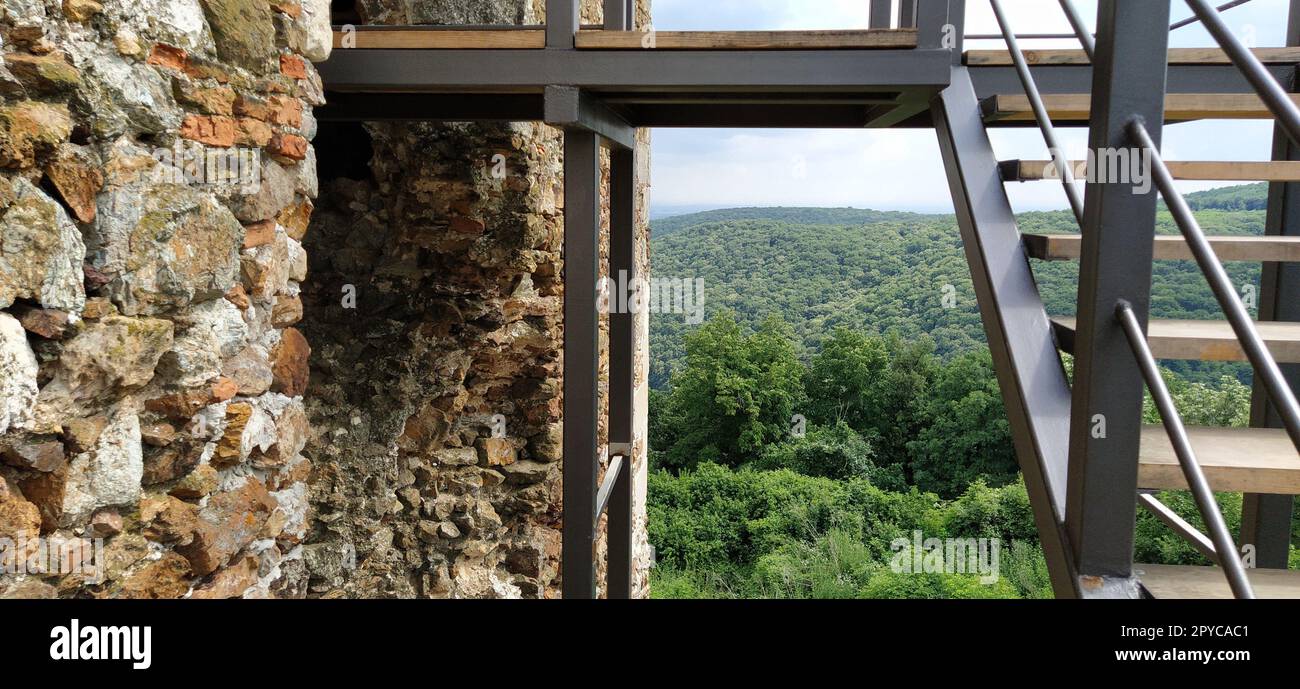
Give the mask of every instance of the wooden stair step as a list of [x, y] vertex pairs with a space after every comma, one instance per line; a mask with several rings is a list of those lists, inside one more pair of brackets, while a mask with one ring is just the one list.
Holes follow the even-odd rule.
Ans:
[[[1193, 320], [1166, 320], [1152, 319], [1149, 324], [1148, 341], [1155, 357], [1161, 359], [1217, 361], [1245, 361], [1246, 357], [1230, 325], [1225, 321]], [[1300, 363], [1300, 322], [1261, 321], [1256, 323], [1256, 327], [1275, 359], [1280, 363]], [[1058, 344], [1063, 350], [1074, 353], [1075, 318], [1053, 317], [1052, 323]]]
[[399, 27], [357, 26], [354, 31], [334, 30], [333, 45], [335, 49], [353, 48], [358, 49], [540, 49], [545, 47], [545, 28], [527, 27], [507, 27], [473, 28], [446, 26], [421, 26]]
[[[1028, 65], [1089, 65], [1090, 61], [1082, 49], [1035, 49], [1023, 51]], [[1232, 64], [1225, 52], [1217, 48], [1171, 48], [1168, 52], [1168, 64], [1206, 64], [1215, 65]], [[964, 55], [965, 64], [972, 66], [1000, 66], [1013, 64], [1010, 54], [1007, 50], [968, 50]], [[1300, 48], [1294, 47], [1253, 48], [1253, 53], [1265, 64], [1287, 64], [1300, 63]]]
[[[1300, 262], [1300, 236], [1213, 236], [1207, 237], [1218, 258], [1222, 261]], [[1051, 261], [1077, 260], [1081, 253], [1082, 236], [1078, 234], [1031, 234], [1022, 235], [1027, 252], [1032, 258]], [[1155, 235], [1153, 249], [1155, 260], [1192, 260], [1193, 256], [1182, 235]]]
[[[1235, 428], [1188, 426], [1187, 431], [1197, 459], [1214, 491], [1300, 495], [1300, 456], [1285, 430], [1270, 428]], [[1166, 431], [1162, 425], [1149, 425], [1142, 428], [1141, 434], [1138, 484], [1140, 488], [1153, 489], [1186, 490], [1188, 485]]]
[[917, 47], [917, 30], [909, 28], [895, 29], [797, 31], [636, 31], [580, 30], [575, 37], [575, 47], [580, 49], [635, 50], [793, 50], [862, 49], [909, 49]]
[[[1174, 179], [1209, 181], [1300, 181], [1300, 161], [1165, 161]], [[1017, 181], [1060, 180], [1055, 163], [1049, 160], [1008, 160], [999, 164], [1004, 181]], [[1069, 161], [1070, 169], [1076, 180], [1087, 180], [1087, 161]]]
[[[1233, 597], [1224, 573], [1219, 567], [1206, 566], [1134, 564], [1134, 571], [1143, 585], [1155, 598], [1186, 599], [1229, 599]], [[1258, 599], [1287, 599], [1300, 598], [1300, 571], [1255, 568], [1245, 570]]]
[[[1272, 114], [1256, 94], [1167, 94], [1166, 99], [1166, 121], [1184, 121], [1206, 119], [1274, 119]], [[1033, 122], [1034, 116], [1027, 96], [1014, 94], [992, 96], [983, 103], [986, 122]], [[1087, 94], [1049, 94], [1042, 97], [1052, 120], [1086, 122], [1089, 118], [1092, 97]], [[1291, 94], [1292, 101], [1300, 106], [1300, 94]]]

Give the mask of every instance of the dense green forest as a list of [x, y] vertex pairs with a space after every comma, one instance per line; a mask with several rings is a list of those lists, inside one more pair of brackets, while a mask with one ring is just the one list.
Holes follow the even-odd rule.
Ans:
[[[754, 328], [769, 316], [778, 316], [793, 328], [804, 357], [840, 326], [875, 334], [896, 333], [905, 339], [928, 333], [941, 357], [982, 348], [984, 333], [954, 217], [844, 209], [745, 208], [661, 219], [652, 224], [651, 252], [654, 275], [704, 280], [706, 315], [729, 309], [745, 327]], [[1161, 318], [1216, 319], [1221, 312], [1198, 268], [1191, 261], [1163, 261], [1155, 263], [1152, 285], [1152, 315]], [[1263, 187], [1254, 185], [1189, 194], [1203, 228], [1210, 234], [1263, 234], [1264, 210], [1220, 210], [1234, 205], [1255, 205]], [[693, 327], [679, 315], [665, 314], [651, 318], [651, 386], [663, 388], [684, 359], [684, 333]], [[1072, 316], [1078, 292], [1076, 262], [1033, 262], [1043, 298], [1051, 315]], [[1228, 374], [1249, 383], [1249, 372], [1243, 365], [1199, 362], [1169, 362], [1170, 367], [1188, 379], [1211, 383]], [[1021, 230], [1028, 233], [1076, 232], [1078, 228], [1068, 211], [1025, 213], [1019, 216]], [[1229, 272], [1236, 285], [1259, 285], [1259, 264], [1229, 263]], [[1159, 213], [1158, 232], [1170, 234], [1178, 232], [1167, 212]]]
[[[710, 318], [702, 325], [685, 326], [681, 315], [657, 314], [651, 318], [655, 378], [650, 400], [649, 538], [659, 554], [651, 585], [655, 597], [1043, 597], [1051, 592], [988, 351], [985, 345], [953, 218], [832, 208], [714, 211], [657, 223], [652, 245], [655, 275], [705, 278]], [[1246, 425], [1250, 394], [1235, 368], [1179, 370], [1175, 365], [1164, 372], [1189, 424]], [[990, 539], [1001, 545], [998, 578], [990, 584], [968, 570], [918, 575], [898, 572], [899, 541], [915, 533], [929, 538]], [[1193, 265], [1180, 263], [1160, 265], [1153, 283], [1157, 316], [1212, 318], [1214, 305]], [[1138, 561], [1206, 564], [1193, 548], [1144, 512], [1138, 515]], [[1073, 300], [1073, 264], [1035, 264], [1041, 287], [1052, 313], [1066, 313]], [[1197, 214], [1211, 233], [1262, 232], [1262, 212], [1205, 207]], [[1020, 217], [1024, 231], [1068, 231], [1071, 221], [1065, 213], [1031, 213]], [[1193, 523], [1201, 522], [1187, 494], [1166, 492], [1161, 498]], [[1220, 495], [1230, 525], [1239, 521], [1240, 495]], [[1230, 206], [1238, 202], [1217, 190], [1192, 199]], [[1232, 266], [1239, 282], [1257, 280], [1258, 268]], [[942, 302], [945, 292], [958, 295], [956, 304]], [[1158, 421], [1148, 402], [1147, 422]]]

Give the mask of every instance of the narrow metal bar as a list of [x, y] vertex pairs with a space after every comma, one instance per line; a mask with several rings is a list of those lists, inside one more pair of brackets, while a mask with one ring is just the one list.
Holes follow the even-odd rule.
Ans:
[[594, 529], [598, 525], [600, 517], [604, 514], [616, 482], [626, 463], [625, 457], [620, 456], [612, 457], [604, 478], [599, 487], [597, 494]]
[[1086, 55], [1092, 61], [1095, 51], [1095, 37], [1087, 31], [1086, 24], [1071, 0], [1059, 0], [1061, 6]]
[[612, 31], [623, 30], [628, 30], [630, 27], [629, 5], [627, 0], [604, 0], [603, 5], [603, 29]]
[[[1245, 494], [1243, 498], [1240, 543], [1255, 547], [1255, 566], [1263, 568], [1286, 569], [1289, 565], [1294, 499], [1291, 495], [1265, 494]], [[1258, 320], [1300, 321], [1300, 265], [1266, 261], [1262, 266]], [[1291, 182], [1270, 183], [1264, 234], [1276, 236], [1300, 236], [1300, 183]], [[1281, 422], [1260, 379], [1257, 375], [1253, 381], [1251, 425], [1257, 427], [1281, 427]], [[1282, 161], [1300, 161], [1300, 145], [1293, 143], [1281, 127], [1274, 125], [1272, 159]], [[1300, 0], [1289, 0], [1286, 46], [1300, 46]], [[1300, 364], [1281, 364], [1280, 368], [1292, 392], [1300, 390]], [[1286, 83], [1292, 93], [1298, 91], [1294, 71]]]
[[599, 245], [601, 176], [599, 164], [600, 145], [597, 134], [574, 127], [564, 132], [564, 236], [563, 439], [563, 494], [562, 593], [565, 598], [596, 598], [596, 578], [594, 561], [598, 432], [598, 393], [599, 319], [597, 295], [600, 259]]
[[[1019, 39], [1029, 40], [1042, 39], [1062, 39], [1075, 38], [1075, 34], [1059, 33], [1022, 33], [1014, 35]], [[964, 37], [968, 40], [1000, 40], [1004, 39], [1004, 34], [969, 34]]]
[[1192, 448], [1184, 425], [1149, 347], [1141, 324], [1131, 305], [1123, 299], [1117, 304], [1115, 314], [1132, 348], [1133, 353], [1159, 412], [1199, 511], [1209, 530], [1219, 564], [1226, 575], [1235, 597], [1249, 599], [1255, 596], [1223, 516]]
[[900, 0], [899, 11], [899, 28], [913, 28], [916, 26], [917, 10], [917, 0]]
[[[1195, 15], [1176, 22], [1170, 25], [1170, 31], [1192, 24], [1196, 23], [1202, 19], [1198, 16]], [[1236, 7], [1245, 4], [1251, 0], [1233, 0], [1215, 8], [1216, 11], [1222, 11]]]
[[1291, 99], [1289, 95], [1248, 47], [1233, 34], [1217, 11], [1204, 0], [1185, 0], [1230, 58], [1250, 83], [1269, 109], [1274, 114], [1293, 142], [1300, 143], [1300, 108]]
[[[636, 347], [635, 316], [626, 303], [611, 312], [609, 327], [608, 437], [610, 454], [626, 457], [624, 467], [615, 483], [610, 497], [607, 527], [607, 546], [608, 558], [606, 590], [608, 598], [631, 598], [633, 582], [632, 554], [633, 536], [632, 488], [635, 406], [635, 351]], [[635, 264], [636, 148], [612, 150], [610, 164], [610, 276], [619, 286], [618, 295], [630, 294], [639, 279]]]
[[1008, 50], [1052, 159], [1055, 163], [1064, 189], [1077, 222], [1082, 226], [1084, 217], [1084, 204], [1069, 165], [1066, 153], [1060, 146], [1050, 116], [1036, 85], [1023, 54], [1002, 8], [1000, 0], [989, 0], [996, 18], [1008, 46]]
[[876, 29], [885, 29], [890, 28], [892, 19], [892, 0], [869, 0], [869, 28]]
[[1128, 128], [1130, 132], [1151, 158], [1151, 168], [1155, 183], [1165, 201], [1171, 215], [1187, 240], [1188, 246], [1205, 276], [1237, 338], [1272, 400], [1293, 444], [1300, 450], [1300, 405], [1277, 364], [1258, 332], [1250, 315], [1186, 201], [1174, 186], [1174, 179], [1158, 152], [1158, 148], [1141, 122], [1133, 121]]
[[576, 0], [545, 0], [546, 6], [546, 47], [552, 49], [574, 49], [574, 37], [580, 27], [580, 3]]
[[952, 83], [932, 105], [932, 114], [980, 313], [1011, 428], [1016, 455], [1024, 478], [1056, 597], [1069, 598], [1081, 596], [1064, 527], [1070, 408], [1070, 390], [1041, 297], [1038, 292], [1005, 189], [997, 174], [997, 161], [983, 123], [969, 68], [958, 66], [952, 70]]
[[1138, 502], [1158, 519], [1168, 526], [1214, 564], [1219, 564], [1219, 557], [1214, 545], [1210, 539], [1166, 505], [1149, 493], [1138, 493]]
[[[1118, 299], [1128, 300], [1143, 322], [1147, 315], [1152, 271], [1157, 195], [1139, 192], [1137, 185], [1092, 174], [1087, 185], [1080, 257], [1066, 521], [1080, 575], [1131, 580], [1143, 390], [1140, 371], [1113, 312]], [[1136, 115], [1160, 124], [1163, 120], [1169, 3], [1101, 0], [1098, 10], [1096, 53], [1092, 68], [1089, 150], [1099, 152], [1126, 150], [1137, 156], [1137, 147], [1123, 126]]]

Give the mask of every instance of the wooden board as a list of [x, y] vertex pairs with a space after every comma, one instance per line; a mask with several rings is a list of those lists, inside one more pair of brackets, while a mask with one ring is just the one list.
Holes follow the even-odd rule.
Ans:
[[[1203, 566], [1186, 566], [1135, 564], [1134, 571], [1148, 591], [1156, 598], [1185, 599], [1229, 599], [1233, 598], [1223, 571], [1217, 567]], [[1247, 575], [1257, 596], [1263, 599], [1287, 599], [1300, 598], [1300, 572], [1289, 570], [1261, 569], [1246, 569]]]
[[[1300, 262], [1300, 236], [1210, 236], [1209, 240], [1220, 261], [1255, 261]], [[1081, 252], [1081, 234], [1025, 234], [1024, 239], [1027, 251], [1032, 258], [1052, 261], [1077, 260]], [[1180, 235], [1156, 235], [1154, 243], [1154, 259], [1159, 260], [1192, 260], [1192, 255], [1184, 238]]]
[[[1155, 357], [1161, 359], [1219, 361], [1245, 361], [1245, 355], [1227, 321], [1192, 320], [1166, 320], [1152, 319], [1149, 324], [1148, 341]], [[1257, 322], [1256, 326], [1267, 347], [1279, 363], [1300, 363], [1300, 322]], [[1053, 327], [1059, 343], [1065, 351], [1073, 351], [1075, 318], [1052, 318]]]
[[[539, 49], [545, 47], [545, 31], [538, 29], [474, 29], [470, 30], [431, 28], [405, 28], [401, 29], [361, 29], [354, 32], [351, 37], [356, 43], [350, 47], [357, 49]], [[334, 48], [342, 50], [348, 37], [347, 32], [334, 31]]]
[[[1273, 119], [1272, 114], [1255, 94], [1169, 94], [1166, 98], [1166, 119], [1170, 121], [1182, 121], [1204, 119]], [[1081, 121], [1089, 118], [1091, 99], [1089, 94], [1050, 94], [1042, 97], [1052, 119]], [[1027, 97], [1023, 95], [995, 95], [985, 117], [989, 121], [1034, 121], [1034, 116]], [[1291, 99], [1300, 107], [1300, 94], [1292, 94]]]
[[672, 50], [806, 50], [849, 49], [909, 49], [917, 46], [917, 33], [915, 29], [873, 29], [867, 30], [791, 31], [627, 31], [583, 30], [576, 35], [575, 44], [578, 49], [640, 50], [645, 49]]
[[[1213, 489], [1217, 491], [1300, 495], [1300, 455], [1284, 430], [1268, 428], [1187, 427], [1189, 437], [1197, 459]], [[1141, 436], [1138, 487], [1151, 489], [1188, 489], [1188, 485], [1163, 425], [1143, 426]]]
[[[1023, 51], [1029, 65], [1086, 65], [1091, 63], [1082, 49], [1040, 49]], [[1169, 50], [1169, 64], [1231, 64], [1224, 51], [1216, 48], [1174, 48]], [[972, 66], [996, 66], [1013, 64], [1009, 52], [1005, 50], [968, 50], [964, 56], [965, 64]], [[1265, 64], [1283, 64], [1300, 63], [1300, 47], [1274, 47], [1270, 48], [1257, 48], [1252, 51]]]
[[[1300, 181], [1300, 161], [1165, 161], [1175, 179], [1209, 181]], [[1054, 162], [1049, 160], [1011, 160], [1005, 165], [1015, 164], [1015, 174], [1010, 178], [1016, 181], [1059, 180]], [[1077, 180], [1084, 180], [1087, 176], [1087, 161], [1069, 161], [1070, 169]]]

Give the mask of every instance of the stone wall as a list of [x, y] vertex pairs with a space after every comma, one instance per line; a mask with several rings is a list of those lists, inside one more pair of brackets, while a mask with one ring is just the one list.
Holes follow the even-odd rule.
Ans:
[[[322, 196], [306, 240], [313, 278], [304, 286], [305, 331], [313, 349], [307, 406], [313, 430], [305, 451], [315, 467], [310, 489], [315, 518], [304, 550], [312, 596], [555, 597], [559, 591], [562, 418], [562, 133], [542, 124], [372, 124], [324, 128], [320, 140]], [[359, 23], [540, 23], [543, 3], [531, 0], [475, 2], [357, 0]], [[644, 537], [645, 451], [641, 440], [636, 463], [640, 592], [645, 593], [649, 550]], [[648, 266], [644, 175], [638, 212], [642, 266]], [[638, 382], [644, 410], [647, 324], [641, 319]], [[584, 6], [586, 21], [599, 20], [598, 1]]]
[[[562, 411], [562, 133], [544, 125], [380, 124], [322, 127], [319, 138], [311, 109], [324, 101], [314, 62], [329, 57], [329, 0], [0, 0], [0, 531], [0, 554], [42, 554], [80, 543], [100, 543], [105, 569], [92, 581], [67, 558], [23, 560], [22, 572], [0, 571], [0, 597], [547, 597], [559, 594]], [[542, 0], [358, 0], [346, 9], [362, 23], [538, 23], [544, 21]], [[637, 488], [639, 592], [646, 593], [644, 417], [648, 320], [639, 318]], [[637, 210], [641, 266], [648, 271], [645, 174]], [[584, 21], [599, 21], [598, 1], [584, 6]]]
[[302, 596], [307, 588], [302, 543], [308, 531], [305, 389], [309, 346], [294, 324], [304, 315], [299, 293], [307, 265], [302, 240], [317, 192], [311, 107], [322, 103], [322, 87], [312, 63], [330, 54], [329, 0], [0, 0], [0, 458], [0, 544], [27, 553], [84, 539], [102, 539], [102, 576], [91, 582], [64, 557], [53, 570], [41, 572], [37, 557], [0, 575], [0, 595], [36, 597], [228, 597]]

